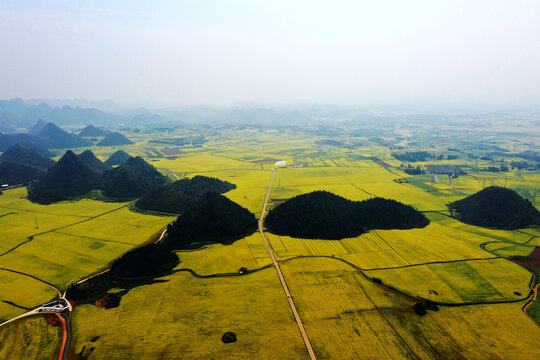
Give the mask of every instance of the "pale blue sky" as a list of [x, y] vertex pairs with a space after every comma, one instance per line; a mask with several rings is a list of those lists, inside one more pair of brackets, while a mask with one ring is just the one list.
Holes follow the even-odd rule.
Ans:
[[293, 1], [238, 1], [119, 1], [45, 1], [3, 0], [0, 4], [0, 98], [86, 98], [90, 100], [108, 99], [122, 103], [154, 103], [158, 105], [317, 102], [344, 104], [366, 104], [370, 102], [404, 103], [414, 101], [456, 104], [464, 103], [505, 104], [540, 103], [540, 1], [413, 1]]

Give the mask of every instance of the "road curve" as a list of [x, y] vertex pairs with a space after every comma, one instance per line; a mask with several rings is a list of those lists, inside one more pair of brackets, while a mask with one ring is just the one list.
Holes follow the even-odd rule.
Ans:
[[57, 313], [56, 315], [62, 323], [63, 332], [63, 336], [61, 348], [58, 356], [58, 360], [68, 360], [69, 351], [69, 347], [71, 340], [70, 314], [69, 312], [66, 316]]
[[529, 302], [523, 307], [523, 312], [538, 326], [540, 326], [540, 325], [536, 320], [536, 319], [531, 316], [527, 311], [528, 307], [534, 303], [536, 300], [537, 302], [538, 289], [540, 285], [540, 283], [537, 283], [535, 287], [533, 289], [533, 296]]
[[259, 231], [264, 241], [272, 261], [273, 265], [276, 270], [282, 286], [285, 293], [293, 314], [311, 360], [316, 360], [316, 357], [311, 345], [309, 338], [306, 332], [293, 300], [290, 294], [288, 287], [284, 278], [278, 262], [277, 262], [270, 244], [267, 239], [264, 233], [263, 228], [264, 219], [267, 205], [273, 182], [275, 175], [275, 169], [271, 169], [272, 175], [263, 206], [258, 224]]

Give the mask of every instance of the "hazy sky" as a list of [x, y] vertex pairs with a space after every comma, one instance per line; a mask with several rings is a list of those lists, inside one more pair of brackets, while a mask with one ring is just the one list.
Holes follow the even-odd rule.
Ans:
[[413, 101], [447, 103], [482, 103], [487, 104], [540, 103], [540, 0], [394, 1], [374, 0], [366, 1], [314, 0], [230, 1], [224, 0], [172, 1], [47, 1], [1, 0], [0, 5], [0, 98], [86, 98], [90, 100], [108, 99], [122, 103], [153, 103], [161, 105], [206, 104], [226, 104], [252, 102], [277, 103], [319, 102], [343, 104], [368, 103], [372, 101], [399, 103]]

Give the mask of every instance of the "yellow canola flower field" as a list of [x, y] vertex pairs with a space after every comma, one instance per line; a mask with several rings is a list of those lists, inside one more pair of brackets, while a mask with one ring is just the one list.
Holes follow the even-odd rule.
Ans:
[[[152, 237], [158, 235], [174, 218], [140, 214], [128, 210], [129, 203], [110, 203], [87, 199], [71, 202], [62, 202], [50, 205], [41, 205], [32, 203], [26, 199], [26, 188], [6, 190], [0, 198], [0, 211], [8, 215], [0, 216], [0, 225], [3, 231], [0, 243], [0, 267], [18, 271], [31, 275], [54, 285], [62, 291], [70, 284], [107, 267], [110, 262], [132, 248], [147, 241]], [[21, 275], [0, 271], [0, 283], [2, 300], [11, 301], [16, 305], [27, 307], [34, 307], [53, 298], [56, 294], [41, 283]], [[7, 319], [24, 312], [22, 308], [0, 302], [0, 319]], [[24, 286], [17, 286], [19, 282], [24, 282]]]
[[334, 259], [307, 258], [290, 260], [282, 264], [282, 269], [289, 285], [297, 307], [318, 359], [356, 359], [368, 354], [370, 359], [434, 359], [534, 359], [537, 353], [537, 340], [540, 335], [540, 328], [520, 311], [523, 303], [453, 307], [442, 307], [437, 311], [430, 311], [422, 317], [415, 314], [412, 308], [415, 302], [369, 281], [353, 268]]

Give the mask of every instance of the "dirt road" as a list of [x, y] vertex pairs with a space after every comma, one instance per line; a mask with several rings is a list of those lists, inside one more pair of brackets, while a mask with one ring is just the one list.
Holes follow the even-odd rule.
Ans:
[[311, 360], [315, 360], [316, 357], [311, 345], [309, 338], [305, 330], [302, 322], [290, 293], [288, 287], [284, 278], [278, 262], [277, 262], [270, 244], [265, 235], [263, 229], [264, 220], [267, 204], [275, 175], [275, 169], [272, 169], [272, 175], [271, 179], [261, 213], [261, 216], [258, 225], [259, 231], [264, 241], [272, 261], [273, 265], [276, 270], [282, 286], [295, 319]]
[[538, 293], [538, 289], [540, 285], [540, 283], [537, 283], [535, 287], [533, 289], [533, 296], [529, 302], [523, 307], [523, 312], [532, 320], [539, 326], [540, 326], [540, 325], [527, 311], [528, 307], [534, 303], [537, 299]]

